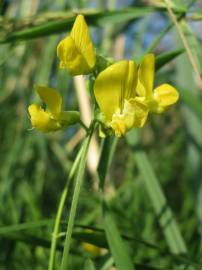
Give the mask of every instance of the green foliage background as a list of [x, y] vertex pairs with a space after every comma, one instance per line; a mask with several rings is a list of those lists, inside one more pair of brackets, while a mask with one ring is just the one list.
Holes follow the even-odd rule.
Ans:
[[[180, 91], [181, 97], [179, 103], [163, 115], [150, 117], [149, 123], [140, 131], [133, 130], [125, 137], [116, 142], [112, 136], [103, 142], [98, 138], [99, 145], [103, 145], [100, 164], [98, 168], [98, 178], [86, 170], [80, 197], [71, 246], [69, 269], [95, 269], [104, 270], [111, 269], [115, 262], [115, 269], [124, 270], [131, 269], [131, 261], [135, 269], [202, 269], [201, 256], [202, 252], [201, 237], [202, 207], [202, 121], [201, 90], [186, 53], [173, 24], [167, 17], [166, 8], [160, 8], [155, 5], [149, 5], [149, 1], [136, 1], [129, 6], [119, 6], [116, 1], [50, 1], [24, 0], [20, 1], [1, 1], [0, 36], [0, 151], [0, 269], [48, 269], [52, 230], [61, 194], [66, 183], [68, 174], [81, 143], [70, 149], [68, 143], [78, 130], [77, 126], [66, 131], [49, 134], [41, 134], [31, 128], [26, 106], [38, 100], [33, 90], [33, 84], [47, 85], [57, 88], [63, 95], [65, 107], [77, 110], [78, 104], [72, 79], [66, 71], [59, 70], [56, 55], [56, 47], [59, 41], [71, 28], [75, 15], [81, 8], [91, 28], [97, 50], [102, 55], [112, 57], [116, 40], [125, 34], [133, 22], [141, 26], [129, 52], [131, 59], [140, 59], [147, 49], [159, 55], [157, 62], [160, 68], [157, 73], [156, 84], [163, 82], [170, 82]], [[172, 1], [175, 5], [174, 10], [197, 63], [202, 74], [201, 36], [191, 28], [194, 21], [200, 22], [202, 18], [202, 7], [200, 1]], [[60, 269], [62, 252], [74, 185], [70, 183], [57, 244], [57, 251], [54, 269]], [[151, 16], [155, 13], [164, 16], [166, 23], [161, 33], [155, 33], [144, 50], [143, 41], [148, 32]], [[82, 247], [82, 242], [88, 242], [102, 248], [100, 255], [95, 257]], [[171, 40], [172, 46], [168, 51], [162, 40], [168, 34]], [[94, 189], [96, 181], [102, 181], [105, 187], [103, 192]], [[103, 205], [103, 197], [108, 202]], [[126, 45], [125, 54], [129, 53]], [[126, 251], [127, 257], [121, 256]], [[111, 167], [107, 173], [107, 166]]]

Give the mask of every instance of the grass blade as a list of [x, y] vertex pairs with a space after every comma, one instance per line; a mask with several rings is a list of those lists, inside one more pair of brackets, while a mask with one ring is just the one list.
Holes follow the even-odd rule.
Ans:
[[176, 254], [184, 253], [188, 252], [186, 246], [173, 215], [160, 186], [158, 180], [148, 159], [145, 153], [142, 151], [135, 154], [135, 158], [138, 167], [143, 177], [145, 186], [149, 195], [160, 224], [162, 228], [168, 244], [172, 252]]
[[[34, 18], [28, 23], [26, 17], [26, 24], [22, 21], [21, 25], [18, 21], [19, 28], [24, 30], [17, 30], [13, 32], [13, 28], [11, 26], [9, 29], [11, 28], [10, 32], [7, 31], [4, 38], [0, 42], [3, 43], [14, 42], [18, 40], [26, 40], [64, 32], [71, 28], [76, 16], [75, 12], [57, 12], [52, 14], [52, 16], [45, 14], [39, 18]], [[110, 23], [113, 24], [119, 23], [126, 22], [133, 19], [137, 19], [147, 15], [157, 10], [165, 11], [166, 10], [162, 8], [144, 7], [137, 7], [133, 8], [129, 8], [117, 10], [94, 10], [88, 11], [82, 10], [81, 13], [84, 14], [88, 25], [105, 25]], [[176, 8], [175, 11], [184, 14], [184, 10], [180, 8]], [[24, 25], [28, 25], [28, 27], [23, 29]], [[11, 22], [9, 22], [8, 25], [9, 27]]]
[[119, 231], [115, 222], [110, 212], [109, 213], [109, 209], [105, 208], [104, 211], [104, 226], [108, 243], [116, 265], [118, 270], [133, 270], [135, 269], [132, 261], [128, 253], [125, 245], [120, 235]]
[[[156, 175], [152, 167], [146, 154], [142, 149], [137, 151], [136, 149], [134, 156], [138, 168], [142, 176], [143, 181], [149, 197], [153, 206], [155, 212], [157, 216], [163, 232], [165, 236], [166, 240], [171, 252], [175, 254], [180, 254], [187, 253], [187, 248], [178, 226], [173, 215], [172, 211], [169, 206], [167, 202], [166, 198], [160, 185]], [[134, 143], [137, 143], [137, 134], [133, 133], [131, 137], [127, 136], [127, 140], [130, 145], [134, 145]]]
[[39, 220], [39, 221], [23, 223], [14, 225], [5, 226], [1, 226], [0, 229], [0, 235], [2, 236], [10, 233], [14, 233], [19, 231], [28, 230], [37, 229], [43, 227], [49, 226], [52, 225], [53, 221], [53, 220], [48, 219], [46, 220]]
[[185, 50], [183, 49], [180, 49], [172, 51], [165, 53], [161, 54], [156, 57], [156, 63], [155, 68], [157, 72], [160, 68], [161, 68], [166, 64], [168, 63], [183, 53], [184, 53]]
[[91, 260], [88, 258], [85, 263], [84, 268], [84, 270], [96, 270], [92, 261], [93, 260]]
[[100, 188], [103, 190], [105, 181], [106, 175], [111, 163], [116, 147], [118, 140], [117, 138], [108, 136], [104, 139], [101, 150], [100, 158], [97, 171], [98, 175]]

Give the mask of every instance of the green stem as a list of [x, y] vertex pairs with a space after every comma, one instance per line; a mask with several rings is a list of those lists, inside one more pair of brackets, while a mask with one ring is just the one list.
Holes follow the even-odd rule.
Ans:
[[84, 122], [80, 120], [79, 122], [82, 127], [83, 127], [86, 132], [90, 131], [89, 130], [89, 128], [83, 123]]
[[[147, 49], [146, 48], [145, 54], [152, 52], [157, 46], [160, 42], [163, 37], [171, 30], [174, 25], [175, 24], [171, 23], [163, 29], [160, 33], [152, 42]], [[184, 14], [182, 14], [178, 16], [177, 20], [180, 21], [184, 16]]]
[[116, 137], [108, 136], [102, 142], [102, 144], [100, 158], [97, 170], [98, 177], [99, 181], [99, 185], [100, 189], [104, 192], [104, 188], [106, 177], [112, 161], [116, 148], [118, 140]]
[[92, 124], [90, 130], [90, 132], [84, 141], [84, 142], [81, 155], [80, 163], [77, 176], [75, 181], [75, 185], [73, 197], [69, 216], [65, 241], [64, 246], [63, 254], [62, 257], [61, 270], [67, 270], [68, 268], [68, 261], [69, 255], [70, 245], [72, 234], [74, 224], [79, 197], [83, 178], [85, 170], [85, 167], [87, 156], [89, 144], [94, 130], [95, 126], [96, 125]]
[[57, 242], [59, 231], [59, 227], [63, 210], [67, 195], [70, 182], [74, 175], [76, 170], [77, 170], [81, 156], [82, 150], [84, 146], [83, 143], [77, 155], [72, 167], [68, 176], [66, 185], [65, 186], [61, 195], [59, 204], [56, 216], [54, 227], [52, 235], [51, 243], [51, 247], [49, 261], [49, 265], [48, 270], [53, 270], [54, 268], [54, 262], [56, 251]]
[[[162, 30], [158, 36], [154, 39], [145, 52], [145, 54], [152, 52], [157, 46], [163, 37], [171, 30], [174, 25], [173, 21], [172, 23], [171, 23]], [[179, 15], [176, 19], [180, 22], [180, 20], [184, 18], [186, 14], [183, 13]], [[189, 4], [187, 8], [187, 10], [193, 5], [195, 1], [193, 0], [189, 3]]]

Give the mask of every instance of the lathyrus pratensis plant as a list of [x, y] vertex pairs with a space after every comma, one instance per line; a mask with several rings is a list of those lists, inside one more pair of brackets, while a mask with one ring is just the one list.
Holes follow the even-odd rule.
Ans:
[[[79, 75], [88, 75], [93, 74], [88, 79], [95, 79], [93, 94], [101, 113], [93, 120], [98, 122], [104, 129], [113, 131], [117, 137], [121, 137], [128, 131], [133, 128], [143, 128], [148, 118], [149, 113], [162, 113], [172, 105], [177, 102], [179, 95], [176, 89], [172, 86], [168, 84], [162, 84], [153, 90], [155, 70], [155, 57], [152, 53], [144, 56], [142, 61], [139, 65], [133, 60], [123, 60], [110, 65], [106, 64], [106, 68], [100, 72], [99, 61], [96, 64], [96, 52], [91, 39], [87, 25], [83, 16], [78, 15], [73, 26], [71, 33], [60, 42], [57, 47], [57, 55], [60, 61], [59, 67], [68, 70], [72, 76]], [[61, 111], [62, 101], [61, 95], [55, 90], [48, 87], [36, 86], [36, 90], [42, 100], [47, 106], [46, 110], [42, 109], [39, 105], [35, 104], [30, 105], [28, 109], [33, 127], [43, 132], [55, 131], [80, 122], [79, 112], [71, 111]]]
[[[160, 114], [166, 111], [172, 105], [177, 102], [179, 95], [176, 89], [172, 86], [168, 84], [163, 84], [153, 89], [155, 70], [155, 57], [152, 53], [144, 56], [142, 61], [139, 65], [133, 60], [124, 60], [117, 62], [110, 63], [107, 59], [100, 61], [100, 56], [97, 55], [90, 36], [88, 28], [83, 15], [78, 15], [76, 19], [70, 34], [61, 41], [59, 43], [57, 47], [57, 55], [60, 61], [59, 67], [68, 71], [72, 76], [79, 75], [89, 75], [88, 78], [93, 86], [91, 96], [95, 96], [92, 100], [95, 110], [94, 117], [91, 122], [97, 125], [92, 125], [86, 129], [88, 134], [94, 126], [99, 127], [101, 136], [110, 136], [114, 133], [118, 137], [124, 136], [127, 132], [133, 128], [143, 128], [147, 120], [150, 113], [155, 113]], [[62, 111], [62, 97], [57, 91], [48, 87], [36, 86], [36, 90], [40, 97], [47, 107], [45, 110], [37, 104], [30, 105], [28, 109], [33, 127], [42, 132], [51, 132], [66, 128], [71, 125], [80, 124], [84, 126], [81, 121], [79, 112], [73, 111]], [[75, 217], [75, 214], [78, 197], [76, 198], [70, 211], [70, 219]], [[70, 234], [70, 240], [72, 230], [73, 222], [69, 220], [67, 235]]]

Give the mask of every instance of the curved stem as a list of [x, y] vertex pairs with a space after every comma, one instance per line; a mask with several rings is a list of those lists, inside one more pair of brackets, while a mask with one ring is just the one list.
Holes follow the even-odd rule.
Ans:
[[48, 270], [53, 270], [54, 268], [54, 262], [56, 250], [57, 242], [59, 231], [59, 227], [61, 219], [62, 214], [64, 207], [68, 191], [68, 189], [70, 182], [74, 175], [76, 170], [77, 170], [81, 156], [82, 150], [84, 146], [83, 143], [77, 155], [72, 167], [68, 176], [67, 182], [65, 186], [61, 195], [59, 204], [56, 216], [54, 227], [52, 235], [51, 244], [51, 248], [50, 253]]
[[80, 163], [77, 176], [75, 180], [75, 185], [72, 202], [70, 210], [67, 228], [66, 236], [65, 240], [63, 253], [62, 257], [61, 270], [67, 270], [68, 268], [68, 262], [70, 246], [73, 228], [79, 199], [82, 182], [84, 175], [86, 162], [88, 150], [91, 138], [93, 134], [96, 125], [94, 121], [89, 129], [89, 133], [84, 142], [81, 156]]

